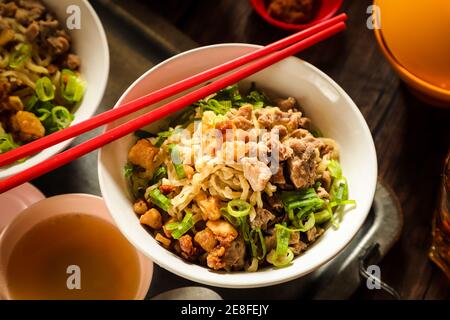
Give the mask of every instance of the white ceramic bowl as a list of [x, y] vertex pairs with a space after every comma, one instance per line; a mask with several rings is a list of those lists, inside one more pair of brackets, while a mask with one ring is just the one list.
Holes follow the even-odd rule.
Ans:
[[[350, 198], [356, 200], [358, 207], [346, 213], [338, 229], [329, 228], [315, 244], [300, 256], [294, 259], [292, 265], [282, 269], [266, 268], [254, 273], [238, 272], [228, 273], [211, 271], [204, 267], [189, 263], [159, 245], [155, 240], [140, 224], [132, 209], [132, 203], [123, 173], [128, 151], [134, 140], [132, 134], [104, 147], [99, 154], [99, 177], [102, 194], [109, 209], [118, 226], [130, 241], [155, 262], [164, 268], [180, 276], [202, 283], [219, 287], [246, 288], [272, 285], [294, 279], [313, 271], [339, 253], [351, 240], [364, 222], [372, 203], [377, 179], [377, 160], [373, 140], [367, 124], [357, 107], [345, 92], [331, 79], [315, 67], [297, 58], [291, 57], [256, 74], [243, 82], [256, 81], [258, 87], [266, 88], [282, 97], [292, 96], [298, 99], [306, 114], [323, 132], [325, 136], [336, 139], [341, 148], [341, 161], [344, 173], [348, 180]], [[119, 100], [119, 104], [130, 100], [256, 49], [258, 46], [242, 44], [224, 44], [199, 48], [178, 55], [158, 65], [147, 72], [132, 84]], [[109, 128], [116, 126], [118, 122], [110, 125]]]
[[[69, 6], [74, 5], [80, 7], [80, 29], [69, 30], [73, 42], [72, 46], [73, 52], [80, 56], [81, 60], [81, 76], [87, 83], [87, 88], [82, 101], [75, 114], [74, 124], [90, 118], [95, 112], [102, 99], [108, 79], [109, 71], [109, 51], [106, 36], [101, 22], [89, 2], [85, 0], [44, 0], [45, 5], [49, 7], [56, 15], [61, 24], [65, 25], [66, 19], [71, 15], [65, 11]], [[24, 162], [0, 168], [0, 180], [20, 172], [34, 165], [46, 160], [64, 149], [70, 144], [72, 140], [68, 140], [45, 150], [29, 158]]]

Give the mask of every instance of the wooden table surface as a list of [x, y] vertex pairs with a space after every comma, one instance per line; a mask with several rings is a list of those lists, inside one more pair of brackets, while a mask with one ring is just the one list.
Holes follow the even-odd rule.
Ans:
[[[372, 2], [368, 0], [347, 1], [342, 8], [349, 16], [348, 29], [345, 33], [305, 51], [298, 56], [324, 71], [346, 90], [360, 109], [369, 125], [375, 141], [379, 166], [379, 175], [396, 192], [404, 212], [404, 226], [401, 238], [380, 265], [382, 279], [397, 289], [404, 299], [450, 299], [450, 284], [440, 270], [428, 260], [427, 253], [430, 245], [432, 216], [436, 205], [437, 193], [444, 156], [450, 146], [450, 111], [435, 109], [415, 99], [383, 58], [371, 30], [366, 27], [367, 16], [366, 9]], [[266, 44], [287, 35], [286, 33], [267, 24], [255, 14], [247, 0], [167, 0], [147, 2], [143, 5], [150, 7], [152, 11], [164, 17], [199, 44], [204, 45], [227, 42]], [[354, 295], [354, 299], [372, 299], [382, 297], [378, 294], [361, 287]]]

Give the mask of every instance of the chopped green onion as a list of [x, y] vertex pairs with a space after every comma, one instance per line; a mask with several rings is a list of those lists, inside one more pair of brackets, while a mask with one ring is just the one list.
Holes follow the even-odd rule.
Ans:
[[157, 136], [156, 142], [153, 144], [157, 147], [161, 147], [161, 146], [167, 138], [168, 138], [172, 135], [174, 130], [169, 130], [167, 131], [163, 131], [158, 133]]
[[237, 199], [228, 202], [227, 207], [228, 213], [232, 216], [238, 218], [246, 216], [250, 213], [251, 207], [251, 205], [247, 202], [243, 200]]
[[243, 236], [245, 242], [248, 243], [250, 240], [250, 228], [247, 217], [245, 216], [238, 218], [242, 236]]
[[132, 175], [134, 171], [134, 167], [131, 163], [127, 163], [124, 167], [124, 176], [127, 178], [131, 177], [131, 175]]
[[24, 43], [17, 45], [13, 53], [11, 54], [9, 62], [9, 67], [16, 69], [22, 66], [31, 56], [31, 46], [28, 44]]
[[46, 121], [45, 120], [51, 116], [51, 111], [47, 110], [49, 109], [42, 108], [40, 108], [36, 110], [37, 116], [38, 114], [38, 119], [42, 122]]
[[158, 182], [162, 179], [166, 177], [167, 177], [167, 170], [165, 166], [161, 166], [157, 168], [157, 169], [154, 173], [151, 180], [151, 184], [154, 184]]
[[83, 96], [85, 88], [85, 83], [79, 79], [79, 78], [75, 73], [68, 69], [63, 69], [61, 73], [61, 82], [60, 84], [62, 97], [69, 102], [73, 103], [81, 100]]
[[315, 213], [314, 214], [314, 218], [316, 223], [318, 224], [322, 224], [330, 220], [332, 216], [332, 214], [329, 210], [325, 209], [319, 212]]
[[225, 115], [231, 108], [231, 103], [229, 103], [223, 104], [223, 100], [222, 102], [220, 102], [215, 99], [209, 99], [206, 104], [203, 104], [203, 109], [210, 110], [214, 112], [216, 114]]
[[272, 250], [267, 256], [267, 261], [276, 267], [280, 268], [286, 266], [290, 264], [294, 257], [294, 254], [290, 248], [288, 248], [283, 256], [280, 256], [276, 254], [276, 250]]
[[342, 170], [340, 165], [338, 161], [334, 160], [330, 160], [327, 167], [330, 173], [333, 178], [341, 178], [342, 176]]
[[[266, 247], [264, 237], [260, 228], [257, 228], [250, 231], [250, 241], [252, 253], [252, 257], [256, 258], [259, 260], [263, 260], [265, 257], [267, 252], [266, 251]], [[258, 240], [261, 246], [261, 255], [258, 255], [258, 246], [257, 244]], [[255, 239], [256, 236], [256, 241]]]
[[288, 230], [285, 226], [278, 224], [275, 225], [276, 231], [276, 240], [277, 238], [276, 255], [279, 257], [285, 256], [287, 251], [291, 233], [289, 229]]
[[224, 216], [228, 221], [230, 223], [235, 227], [240, 227], [241, 223], [241, 220], [230, 215], [228, 212], [227, 208], [224, 207], [220, 209], [221, 211], [222, 216]]
[[[16, 148], [19, 146], [14, 141], [11, 135], [12, 134], [2, 133], [0, 135], [0, 153], [3, 153]], [[1, 129], [1, 125], [0, 127]]]
[[31, 111], [37, 103], [39, 100], [37, 96], [35, 95], [33, 95], [29, 97], [25, 103], [25, 110], [27, 111]]
[[36, 81], [35, 90], [37, 96], [39, 100], [44, 102], [47, 101], [53, 100], [55, 96], [54, 88], [53, 84], [49, 78], [47, 77], [42, 77]]
[[62, 106], [57, 106], [53, 108], [52, 108], [51, 112], [53, 121], [56, 125], [59, 130], [63, 129], [69, 126], [72, 121], [73, 121], [74, 117], [67, 108], [66, 108]]
[[170, 199], [165, 196], [158, 188], [155, 188], [147, 192], [147, 196], [149, 199], [149, 201], [153, 203], [160, 208], [167, 212], [169, 209], [171, 205]]
[[172, 232], [171, 235], [174, 239], [178, 239], [184, 234], [192, 228], [194, 224], [192, 217], [193, 215], [191, 211], [186, 210], [186, 213], [183, 219]]
[[186, 177], [186, 172], [185, 174], [184, 166], [181, 160], [179, 150], [177, 145], [175, 144], [169, 144], [168, 147], [169, 152], [171, 155], [172, 162], [174, 166], [176, 172], [179, 179], [182, 179]]

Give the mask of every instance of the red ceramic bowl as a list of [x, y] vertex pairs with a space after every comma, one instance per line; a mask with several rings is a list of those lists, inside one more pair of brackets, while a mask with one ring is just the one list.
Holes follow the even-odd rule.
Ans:
[[311, 22], [304, 24], [292, 24], [281, 21], [273, 18], [268, 14], [265, 0], [250, 0], [251, 4], [257, 13], [265, 20], [272, 25], [286, 30], [292, 30], [292, 31], [305, 29], [310, 27], [320, 22], [328, 19], [335, 15], [341, 6], [344, 0], [322, 0], [319, 8], [314, 18]]

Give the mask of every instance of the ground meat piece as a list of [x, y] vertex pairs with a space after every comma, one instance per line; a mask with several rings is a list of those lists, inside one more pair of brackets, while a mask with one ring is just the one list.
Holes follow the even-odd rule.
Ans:
[[329, 199], [330, 197], [329, 193], [322, 187], [319, 187], [317, 190], [318, 197], [322, 199]]
[[246, 247], [245, 243], [242, 237], [239, 237], [230, 244], [230, 246], [226, 247], [224, 255], [222, 258], [223, 264], [224, 262], [224, 267], [227, 271], [232, 270], [239, 270], [243, 268], [245, 263], [245, 259]]
[[281, 111], [277, 106], [272, 108], [266, 108], [258, 110], [256, 114], [259, 124], [266, 129], [270, 129], [277, 125], [283, 125], [290, 132], [298, 128], [302, 117], [302, 112], [296, 112], [292, 110], [285, 112]]
[[264, 163], [260, 161], [255, 158], [250, 158], [246, 157], [241, 160], [243, 167], [243, 172], [245, 177], [248, 181], [254, 191], [263, 191], [267, 183], [270, 179], [272, 175], [270, 168]]
[[297, 189], [308, 187], [314, 184], [315, 180], [316, 172], [316, 155], [314, 147], [308, 146], [304, 153], [303, 153], [301, 157], [295, 157], [288, 160], [288, 166], [290, 174], [290, 178], [292, 182]]
[[221, 216], [219, 199], [217, 197], [213, 196], [207, 196], [202, 190], [194, 199], [201, 211], [201, 213], [203, 220], [218, 220]]
[[216, 123], [215, 128], [221, 132], [223, 137], [223, 139], [225, 139], [227, 130], [231, 130], [230, 131], [235, 129], [235, 127], [232, 121], [230, 120], [225, 120]]
[[286, 127], [282, 125], [275, 125], [272, 129], [272, 131], [276, 130], [278, 131], [279, 139], [282, 140], [286, 135], [287, 137], [288, 132]]
[[281, 143], [280, 140], [284, 137], [280, 135], [282, 134], [277, 134], [275, 127], [285, 127], [280, 125], [276, 126], [269, 132], [264, 133], [261, 138], [262, 142], [266, 145], [268, 149], [271, 153], [274, 160], [275, 158], [275, 153], [278, 152], [278, 160], [281, 161], [287, 160], [289, 158], [293, 156], [293, 151], [290, 147], [286, 145]]
[[297, 104], [295, 98], [291, 97], [286, 98], [288, 99], [279, 99], [275, 100], [275, 101], [277, 105], [280, 109], [282, 111], [287, 111], [295, 108], [296, 104]]
[[253, 108], [251, 104], [244, 104], [246, 105], [242, 105], [238, 110], [236, 114], [237, 116], [241, 116], [248, 120], [251, 120], [252, 118], [252, 114]]
[[331, 185], [331, 176], [330, 172], [326, 170], [322, 174], [322, 180], [321, 178], [322, 183], [325, 188], [325, 189], [329, 189]]
[[159, 152], [159, 148], [153, 146], [149, 140], [145, 139], [140, 139], [133, 145], [128, 154], [128, 159], [131, 163], [139, 166], [151, 172], [154, 170], [155, 164], [155, 160], [154, 162], [156, 156]]
[[217, 244], [217, 241], [213, 233], [209, 228], [206, 228], [196, 233], [194, 237], [195, 242], [199, 244], [206, 252], [209, 252], [213, 250]]
[[11, 124], [14, 132], [19, 135], [20, 140], [25, 141], [29, 141], [37, 139], [43, 137], [45, 134], [45, 128], [37, 117], [37, 116], [30, 112], [24, 111], [18, 111], [15, 115], [11, 117]]
[[274, 249], [275, 249], [277, 244], [276, 234], [274, 231], [273, 233], [269, 235], [264, 237], [266, 247], [266, 251], [269, 252]]
[[250, 226], [251, 224], [252, 229], [257, 228], [259, 228], [266, 231], [268, 222], [274, 219], [275, 217], [269, 210], [261, 208], [257, 208], [256, 213], [254, 219], [250, 221]]
[[59, 22], [55, 19], [51, 19], [53, 20], [40, 20], [39, 23], [40, 32], [43, 37], [47, 37], [52, 34], [54, 34], [59, 26]]
[[274, 184], [281, 185], [279, 184], [283, 185], [286, 184], [286, 180], [284, 176], [283, 164], [281, 163], [280, 162], [279, 167], [277, 173], [272, 176], [270, 181]]
[[294, 152], [294, 157], [287, 160], [290, 178], [295, 187], [298, 188], [308, 187], [315, 183], [317, 165], [320, 154], [320, 149], [322, 145], [321, 141], [315, 138], [305, 130], [301, 129], [296, 130], [296, 136], [303, 136], [303, 138], [289, 138], [285, 141], [283, 143], [289, 146]]
[[35, 7], [31, 9], [18, 8], [15, 13], [15, 19], [21, 24], [25, 26], [27, 26], [34, 21], [39, 19], [42, 15], [44, 13], [44, 9], [37, 7]]
[[289, 137], [293, 138], [297, 138], [301, 139], [309, 135], [310, 135], [310, 133], [309, 131], [302, 128], [300, 128], [295, 130], [289, 134]]
[[234, 227], [229, 223], [226, 221], [222, 220], [210, 221], [212, 220], [208, 221], [207, 221], [206, 225], [213, 233], [216, 238], [222, 245], [226, 245], [232, 242], [238, 235], [238, 233]]
[[319, 236], [323, 234], [324, 230], [325, 229], [319, 228], [314, 226], [313, 228], [309, 229], [306, 233], [306, 241], [309, 243], [311, 243], [315, 241]]
[[71, 53], [67, 55], [63, 63], [64, 66], [72, 70], [76, 70], [80, 67], [81, 61], [79, 57], [76, 55]]
[[242, 116], [238, 116], [234, 118], [233, 117], [232, 121], [236, 128], [247, 130], [251, 129], [253, 126], [253, 122], [247, 119]]
[[27, 28], [25, 31], [25, 35], [30, 42], [34, 40], [38, 35], [40, 30], [39, 29], [39, 24], [35, 21], [33, 21]]
[[213, 249], [207, 256], [207, 266], [215, 270], [219, 270], [225, 267], [225, 263], [223, 262], [221, 258], [225, 253], [225, 247], [221, 246]]
[[304, 128], [309, 130], [311, 126], [311, 121], [310, 119], [306, 117], [302, 117], [299, 122], [299, 127]]
[[17, 5], [13, 2], [9, 2], [7, 3], [0, 3], [0, 16], [3, 17], [13, 17], [15, 14], [17, 9]]
[[271, 197], [267, 197], [267, 202], [270, 208], [277, 212], [278, 212], [282, 211], [284, 207], [282, 202], [276, 194]]
[[58, 67], [53, 64], [51, 64], [47, 66], [47, 71], [48, 69], [49, 74], [54, 74], [58, 71]]
[[8, 28], [4, 28], [6, 29], [0, 30], [0, 46], [4, 46], [14, 39], [15, 35], [15, 33], [12, 29]]
[[176, 186], [168, 185], [160, 185], [159, 189], [162, 193], [166, 195], [171, 193], [172, 192], [176, 190]]
[[289, 248], [293, 251], [294, 255], [298, 255], [302, 252], [306, 250], [308, 246], [303, 242], [301, 241], [298, 242], [289, 246]]
[[15, 111], [19, 111], [23, 110], [24, 107], [22, 102], [20, 98], [17, 96], [9, 96], [6, 100], [5, 98], [6, 101], [0, 103], [0, 108], [4, 110]]
[[11, 84], [7, 81], [1, 81], [0, 79], [0, 101], [4, 100], [5, 99], [9, 96], [9, 92], [11, 88]]
[[197, 248], [194, 247], [193, 243], [192, 238], [190, 235], [186, 234], [179, 238], [179, 242], [182, 253], [183, 253], [189, 257], [190, 257], [196, 254], [197, 252]]
[[59, 36], [57, 37], [48, 37], [47, 42], [51, 47], [54, 53], [57, 55], [63, 54], [69, 50], [70, 45], [69, 41], [65, 37]]

